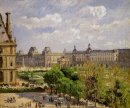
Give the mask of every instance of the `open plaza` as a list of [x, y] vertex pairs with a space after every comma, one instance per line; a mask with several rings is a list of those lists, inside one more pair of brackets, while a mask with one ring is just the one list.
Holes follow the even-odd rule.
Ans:
[[[59, 98], [61, 101], [62, 99], [62, 101], [61, 105], [57, 106], [55, 105], [56, 101], [56, 100], [57, 98], [58, 99], [56, 95], [51, 96], [54, 98], [55, 98], [55, 101], [53, 102], [49, 102], [50, 95], [49, 95], [45, 93], [8, 93], [4, 94], [6, 93], [1, 93], [0, 96], [0, 108], [67, 108], [67, 105], [64, 99], [63, 98]], [[70, 108], [85, 108], [85, 105], [70, 105]], [[88, 108], [95, 108], [93, 102], [88, 102]], [[96, 108], [107, 108], [105, 106], [97, 104], [97, 107]], [[14, 99], [16, 99], [11, 101], [11, 98]]]

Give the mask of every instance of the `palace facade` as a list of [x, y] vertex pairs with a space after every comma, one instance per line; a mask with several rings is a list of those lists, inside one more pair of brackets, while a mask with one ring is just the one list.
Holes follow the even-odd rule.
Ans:
[[1, 13], [0, 16], [0, 84], [15, 84], [16, 82], [16, 63], [15, 65], [16, 61], [16, 41], [13, 37], [11, 31], [10, 15], [10, 13], [6, 13], [6, 25], [4, 24]]
[[43, 53], [39, 54], [36, 48], [37, 47], [31, 47], [29, 50], [28, 54], [25, 54], [21, 53], [21, 51], [17, 53], [17, 57], [16, 62], [18, 67], [26, 66], [27, 67], [41, 67], [39, 66], [46, 67], [51, 67], [56, 64], [57, 64], [61, 67], [81, 66], [82, 66], [87, 62], [89, 61], [100, 64], [107, 66], [114, 65], [118, 65], [122, 67], [130, 67], [130, 49], [123, 49], [105, 50], [92, 50], [90, 44], [88, 44], [88, 48], [86, 50], [82, 51], [77, 50], [75, 45], [73, 51], [68, 52], [65, 50], [61, 53], [55, 53], [51, 51], [50, 47], [45, 47], [42, 52]]

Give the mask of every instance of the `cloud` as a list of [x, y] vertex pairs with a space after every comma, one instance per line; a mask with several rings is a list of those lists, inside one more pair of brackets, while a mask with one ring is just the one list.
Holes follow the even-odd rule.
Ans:
[[116, 29], [119, 30], [120, 29], [124, 30], [123, 29], [130, 27], [129, 21], [130, 23], [130, 18], [125, 18], [121, 20], [115, 20], [111, 22], [106, 24], [102, 24], [100, 27], [100, 28], [103, 32], [108, 31], [112, 31]]
[[99, 19], [103, 18], [107, 13], [107, 8], [106, 10], [105, 6], [88, 6], [81, 8], [77, 13], [77, 14], [83, 16], [87, 16], [85, 15], [90, 16], [97, 17]]
[[[118, 6], [112, 4], [110, 4], [114, 2], [110, 2], [102, 1], [104, 0], [94, 2], [93, 0], [16, 0], [10, 1], [12, 0], [7, 0], [5, 1], [0, 3], [0, 7], [1, 13], [4, 13], [9, 10], [12, 14], [11, 15], [11, 20], [12, 30], [18, 41], [18, 49], [23, 48], [21, 49], [26, 49], [30, 47], [31, 47], [31, 45], [35, 46], [40, 49], [43, 49], [44, 46], [49, 46], [56, 50], [61, 50], [65, 48], [69, 50], [73, 47], [74, 44], [81, 48], [78, 49], [84, 49], [86, 48], [88, 43], [92, 43], [92, 46], [96, 48], [98, 47], [100, 49], [104, 48], [105, 49], [110, 48], [110, 46], [117, 46], [121, 47], [122, 41], [124, 37], [122, 36], [126, 36], [130, 40], [129, 36], [130, 20], [130, 15], [128, 11], [129, 9], [129, 4], [125, 5], [121, 4], [123, 2], [119, 2], [117, 1], [119, 0], [114, 0], [115, 4], [118, 2]], [[27, 45], [23, 45], [22, 43], [25, 43], [26, 41]], [[116, 8], [111, 8], [111, 5], [114, 7]]]
[[96, 7], [88, 7], [88, 9], [91, 15], [92, 14], [94, 16], [98, 17], [99, 19], [105, 16], [107, 12], [106, 13], [106, 8], [103, 6], [98, 6]]
[[67, 7], [71, 6], [75, 6], [86, 3], [88, 3], [92, 0], [51, 0], [54, 1], [54, 6], [56, 4], [57, 5], [61, 5]]
[[126, 48], [126, 45], [127, 41], [125, 40], [119, 40], [115, 42], [109, 41], [108, 41], [103, 45], [106, 47], [110, 49], [117, 48]]
[[99, 36], [98, 35], [97, 40], [103, 40], [107, 38], [104, 36]]
[[107, 42], [106, 41], [105, 46], [113, 46], [113, 42]]
[[48, 41], [46, 42], [51, 41], [53, 41], [55, 43], [59, 42], [62, 43], [69, 43], [74, 41], [80, 39], [80, 30], [74, 28], [70, 28], [64, 31], [60, 30], [61, 31], [57, 30], [53, 31], [55, 32], [49, 33], [44, 33], [40, 34], [37, 36], [33, 36], [34, 39], [39, 39], [37, 40], [42, 39], [44, 41]]
[[55, 2], [61, 4], [65, 6], [70, 6], [74, 5], [79, 1], [77, 0], [54, 0]]
[[44, 28], [47, 27], [55, 27], [61, 24], [62, 22], [62, 18], [60, 14], [56, 13], [52, 14], [48, 14], [44, 17], [40, 18], [36, 17], [31, 17], [23, 16], [19, 18], [16, 22], [17, 27], [18, 26], [22, 26], [27, 28], [28, 29]]

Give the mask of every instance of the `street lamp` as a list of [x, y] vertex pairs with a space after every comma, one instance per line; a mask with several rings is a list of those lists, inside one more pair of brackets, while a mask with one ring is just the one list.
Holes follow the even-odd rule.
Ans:
[[70, 84], [70, 101], [71, 99], [71, 82]]
[[95, 97], [94, 95], [95, 104], [95, 108], [96, 108], [96, 103], [97, 93], [97, 89], [96, 87], [94, 91], [95, 93], [94, 92]]

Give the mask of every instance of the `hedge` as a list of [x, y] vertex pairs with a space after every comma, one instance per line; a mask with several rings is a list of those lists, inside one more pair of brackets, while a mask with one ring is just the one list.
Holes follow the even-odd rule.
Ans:
[[45, 90], [40, 87], [36, 87], [38, 88], [0, 88], [0, 93], [17, 93], [30, 92], [43, 92]]

